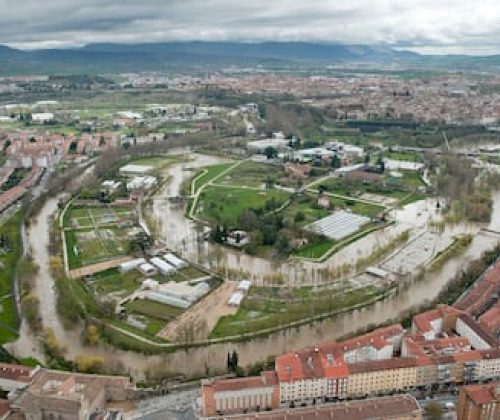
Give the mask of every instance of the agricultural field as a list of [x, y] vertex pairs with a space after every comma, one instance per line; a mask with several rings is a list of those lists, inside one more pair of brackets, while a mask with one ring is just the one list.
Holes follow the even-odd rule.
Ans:
[[114, 225], [121, 222], [131, 220], [135, 220], [136, 217], [134, 208], [129, 207], [75, 207], [71, 206], [66, 213], [64, 219], [64, 228], [83, 229], [95, 228], [103, 226]]
[[131, 228], [126, 228], [110, 227], [108, 228], [85, 229], [75, 230], [67, 230], [65, 233], [69, 268], [72, 269], [94, 264], [118, 257], [127, 255], [129, 251], [129, 245], [134, 238], [142, 229], [137, 227]]

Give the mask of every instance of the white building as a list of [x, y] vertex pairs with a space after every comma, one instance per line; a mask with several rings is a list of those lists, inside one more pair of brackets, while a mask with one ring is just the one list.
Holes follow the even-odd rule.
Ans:
[[188, 263], [185, 261], [179, 258], [172, 253], [168, 253], [163, 256], [163, 257], [168, 263], [178, 269], [180, 269], [188, 267]]
[[252, 284], [251, 281], [247, 280], [241, 280], [238, 285], [237, 290], [244, 292], [248, 292]]
[[138, 268], [138, 269], [141, 273], [142, 274], [148, 276], [153, 276], [157, 274], [157, 270], [154, 265], [146, 262], [145, 263], [140, 265]]
[[147, 261], [143, 258], [136, 258], [138, 259], [131, 260], [120, 264], [119, 269], [120, 273], [126, 273], [133, 270], [138, 268], [138, 267], [143, 264]]
[[241, 292], [234, 292], [230, 297], [228, 301], [228, 305], [231, 306], [237, 307], [240, 306], [244, 296]]
[[52, 113], [34, 113], [30, 116], [32, 117], [32, 122], [42, 124], [53, 122], [55, 119], [55, 115]]
[[162, 275], [171, 275], [175, 273], [177, 271], [176, 268], [169, 264], [165, 261], [159, 257], [155, 257], [150, 260], [150, 261], [158, 270]]

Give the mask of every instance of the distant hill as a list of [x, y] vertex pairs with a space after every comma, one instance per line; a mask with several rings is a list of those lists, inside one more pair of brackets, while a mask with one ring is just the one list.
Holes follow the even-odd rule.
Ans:
[[415, 66], [429, 66], [457, 68], [472, 68], [497, 66], [500, 62], [500, 56], [481, 57], [453, 56], [426, 56], [411, 52], [397, 50], [386, 46], [350, 45], [326, 43], [282, 42], [245, 43], [233, 42], [203, 42], [182, 42], [135, 44], [90, 44], [80, 48], [32, 50], [26, 52], [0, 45], [0, 74], [28, 74], [113, 73], [141, 71], [185, 70], [207, 68], [219, 68], [233, 65], [242, 66], [291, 67], [308, 64], [317, 65], [366, 62], [387, 64], [400, 63]]

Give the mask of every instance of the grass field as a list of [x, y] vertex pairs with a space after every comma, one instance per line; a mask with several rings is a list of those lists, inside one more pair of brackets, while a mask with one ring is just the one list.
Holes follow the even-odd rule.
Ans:
[[3, 248], [0, 252], [0, 345], [13, 340], [18, 337], [15, 332], [19, 328], [12, 292], [12, 278], [15, 272], [17, 263], [21, 255], [21, 248], [20, 225], [22, 222], [22, 217], [21, 213], [17, 213], [0, 226], [0, 236], [4, 238], [5, 244]]
[[287, 299], [276, 299], [271, 296], [268, 288], [266, 292], [268, 297], [263, 297], [258, 288], [253, 288], [248, 297], [243, 302], [237, 314], [221, 318], [211, 333], [211, 338], [230, 336], [246, 333], [258, 332], [265, 329], [278, 327], [292, 322], [326, 313], [343, 309], [357, 304], [361, 304], [382, 293], [382, 291], [373, 287], [367, 287], [359, 290], [345, 289], [338, 291], [323, 290], [314, 294], [308, 291], [306, 299], [302, 297]]
[[206, 172], [202, 175], [198, 177], [193, 181], [194, 185], [194, 192], [197, 192], [199, 188], [208, 183], [218, 176], [233, 165], [235, 163], [224, 163], [226, 164], [221, 164], [209, 166], [205, 168]]
[[335, 197], [330, 197], [330, 201], [335, 208], [336, 209], [342, 208], [350, 210], [354, 213], [359, 214], [364, 216], [373, 217], [382, 212], [385, 208], [385, 207], [352, 200]]
[[422, 158], [420, 154], [419, 153], [405, 152], [399, 152], [391, 151], [393, 152], [388, 152], [384, 154], [384, 157], [388, 158], [388, 159], [400, 161], [415, 162], [422, 162]]
[[134, 292], [139, 287], [139, 281], [143, 276], [136, 270], [126, 273], [121, 273], [116, 269], [110, 269], [93, 275], [88, 279], [88, 284], [94, 288], [96, 294], [101, 295], [106, 295], [112, 293], [124, 297]]
[[231, 227], [237, 225], [239, 216], [247, 209], [259, 209], [265, 207], [266, 202], [273, 199], [279, 204], [283, 204], [291, 195], [285, 192], [271, 189], [261, 191], [243, 188], [221, 187], [213, 187], [211, 186], [204, 189], [200, 195], [195, 214], [202, 219], [207, 221], [226, 225]]
[[262, 187], [268, 179], [276, 180], [283, 175], [283, 170], [281, 166], [274, 165], [270, 164], [250, 162], [244, 162], [217, 180], [217, 184], [225, 185], [242, 186], [257, 188]]
[[[325, 187], [327, 192], [346, 196], [357, 197], [365, 193], [380, 195], [397, 200], [399, 205], [402, 205], [425, 198], [424, 194], [411, 191], [416, 188], [424, 185], [419, 174], [413, 171], [397, 171], [403, 174], [403, 178], [388, 178], [388, 186], [364, 183], [360, 181], [348, 181], [338, 178], [331, 178], [320, 183]], [[390, 185], [392, 181], [392, 186]]]
[[328, 239], [326, 239], [320, 242], [306, 245], [297, 250], [293, 255], [299, 257], [315, 259], [320, 258], [327, 252], [330, 250], [335, 243], [335, 241]]
[[184, 311], [180, 308], [172, 306], [149, 300], [136, 300], [131, 302], [126, 305], [126, 309], [132, 313], [136, 313], [142, 315], [165, 321], [170, 321], [179, 315]]
[[[295, 223], [299, 226], [304, 226], [315, 221], [327, 216], [330, 212], [327, 210], [316, 205], [317, 197], [309, 195], [304, 195], [295, 199], [287, 206], [283, 212], [284, 219], [289, 219], [290, 223]], [[295, 222], [298, 213], [303, 215], [305, 219]], [[300, 215], [298, 219], [301, 219]]]

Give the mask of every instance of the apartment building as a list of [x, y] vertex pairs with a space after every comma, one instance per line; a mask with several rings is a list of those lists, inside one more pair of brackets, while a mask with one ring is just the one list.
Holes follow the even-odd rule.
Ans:
[[348, 385], [348, 395], [352, 397], [373, 395], [415, 388], [417, 384], [416, 380], [417, 376], [417, 358], [394, 358], [389, 360], [372, 361], [348, 365], [349, 372]]
[[239, 378], [231, 380], [210, 381], [212, 380], [203, 381], [203, 390], [204, 416], [214, 416], [220, 414], [242, 413], [248, 411], [259, 411], [279, 407], [279, 392], [278, 381], [276, 372], [270, 371], [266, 371], [257, 377]]
[[[314, 405], [324, 400], [337, 400], [378, 395], [434, 386], [444, 387], [454, 384], [467, 384], [500, 377], [500, 343], [470, 315], [455, 308], [443, 305], [414, 317], [411, 332], [407, 334], [401, 325], [392, 325], [343, 342], [330, 342], [278, 356], [275, 362], [275, 379], [273, 392], [262, 386], [262, 378], [256, 377], [243, 380], [226, 380], [210, 385], [218, 394], [219, 402], [205, 403], [205, 412], [235, 413], [243, 407], [248, 412], [262, 409], [261, 395], [274, 395], [273, 404], [269, 408], [298, 406], [303, 404]], [[222, 402], [229, 395], [233, 398], [239, 396], [240, 400], [233, 400], [230, 404]], [[259, 406], [251, 398], [258, 395]], [[210, 395], [211, 390], [204, 390], [204, 395]], [[231, 394], [223, 394], [229, 389]], [[211, 397], [214, 402], [218, 399]]]
[[392, 420], [422, 420], [422, 410], [413, 396], [409, 395], [396, 395], [392, 396], [360, 401], [351, 401], [334, 404], [300, 408], [292, 410], [284, 410], [274, 411], [270, 413], [262, 412], [255, 414], [247, 414], [234, 416], [230, 416], [231, 419], [246, 420], [300, 420], [311, 419], [360, 420], [369, 419]]
[[463, 387], [460, 392], [457, 408], [457, 420], [496, 420], [500, 418], [500, 382], [493, 383], [480, 385], [471, 385]]
[[391, 326], [375, 330], [374, 332], [357, 337], [343, 342], [342, 347], [345, 362], [349, 363], [366, 362], [364, 361], [389, 359], [393, 356], [394, 352], [400, 350], [401, 341], [405, 331], [399, 323]]
[[328, 343], [321, 346], [317, 346], [313, 348], [306, 348], [294, 353], [288, 353], [277, 357], [275, 362], [280, 392], [280, 403], [286, 403], [297, 401], [312, 401], [323, 398], [343, 398], [347, 396], [347, 383], [348, 371], [341, 351], [335, 343]]

